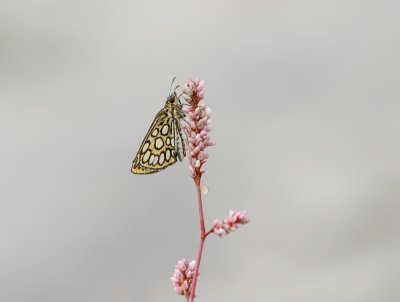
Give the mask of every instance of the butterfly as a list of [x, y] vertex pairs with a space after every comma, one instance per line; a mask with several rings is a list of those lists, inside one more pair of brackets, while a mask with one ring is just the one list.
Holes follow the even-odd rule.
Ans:
[[131, 172], [135, 174], [149, 174], [158, 172], [177, 162], [182, 160], [186, 155], [180, 121], [186, 116], [182, 110], [182, 105], [175, 91], [166, 98], [165, 106], [158, 112], [147, 133], [132, 163]]

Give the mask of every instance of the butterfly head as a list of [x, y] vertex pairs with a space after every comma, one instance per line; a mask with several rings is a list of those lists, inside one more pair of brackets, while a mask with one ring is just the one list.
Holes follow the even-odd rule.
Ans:
[[174, 92], [170, 94], [167, 98], [166, 103], [168, 103], [173, 104], [176, 100], [176, 96], [177, 98], [175, 91]]

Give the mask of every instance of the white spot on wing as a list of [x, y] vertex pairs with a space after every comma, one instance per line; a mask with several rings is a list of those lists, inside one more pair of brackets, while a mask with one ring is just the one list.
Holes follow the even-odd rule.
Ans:
[[159, 130], [157, 128], [153, 130], [152, 135], [154, 137], [158, 135]]
[[174, 138], [172, 138], [171, 141], [171, 145], [174, 146], [175, 146], [174, 142]]
[[169, 127], [167, 124], [165, 125], [164, 125], [161, 131], [162, 134], [165, 135], [168, 133]]
[[166, 141], [167, 145], [171, 145], [170, 144], [171, 141], [169, 137], [168, 137]]
[[147, 142], [143, 145], [142, 152], [143, 153], [145, 153], [149, 146], [149, 142]]
[[164, 153], [161, 153], [159, 159], [159, 163], [161, 166], [164, 162]]
[[150, 150], [146, 150], [148, 151], [144, 154], [143, 158], [143, 162], [145, 162], [149, 159], [150, 155]]
[[171, 153], [170, 155], [170, 150], [167, 150], [166, 153], [166, 159], [167, 161], [170, 159]]
[[154, 155], [152, 153], [151, 157], [150, 155], [149, 164], [152, 164], [154, 159]]
[[158, 161], [158, 157], [157, 154], [154, 158], [153, 163], [153, 165], [157, 165]]
[[160, 149], [164, 144], [162, 139], [161, 138], [157, 138], [155, 142], [155, 144], [156, 148]]

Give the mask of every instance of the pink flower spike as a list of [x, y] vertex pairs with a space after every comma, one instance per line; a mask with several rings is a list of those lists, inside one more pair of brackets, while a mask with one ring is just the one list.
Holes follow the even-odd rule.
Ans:
[[191, 175], [199, 187], [200, 181], [201, 176], [204, 172], [203, 164], [206, 162], [208, 157], [204, 151], [207, 147], [212, 145], [209, 135], [211, 128], [209, 127], [211, 114], [211, 110], [202, 100], [204, 96], [204, 91], [203, 89], [204, 81], [197, 78], [194, 80], [189, 79], [185, 85], [183, 90], [184, 98], [190, 106], [185, 111], [187, 124], [183, 126], [185, 132], [188, 139], [185, 144], [187, 158], [190, 166]]
[[189, 263], [186, 259], [180, 259], [175, 266], [175, 270], [172, 277], [170, 279], [172, 283], [174, 289], [177, 294], [184, 296], [188, 299], [190, 295], [193, 279], [195, 268], [196, 261], [194, 260]]
[[230, 215], [223, 220], [223, 221], [216, 219], [213, 224], [213, 231], [217, 236], [221, 237], [224, 235], [228, 235], [230, 232], [234, 231], [241, 225], [247, 224], [250, 220], [246, 217], [245, 217], [247, 210], [239, 211], [230, 210], [229, 214]]

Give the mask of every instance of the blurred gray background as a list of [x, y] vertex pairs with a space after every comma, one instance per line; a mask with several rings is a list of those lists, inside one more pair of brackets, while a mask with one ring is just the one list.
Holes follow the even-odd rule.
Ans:
[[79, 302], [184, 301], [172, 291], [170, 280], [176, 261], [181, 258], [194, 259], [197, 253], [199, 230], [195, 187], [189, 175], [186, 161], [155, 175], [139, 176], [130, 174], [131, 162], [154, 116], [162, 106], [174, 75], [182, 85], [190, 76], [204, 78], [206, 100], [213, 111], [213, 138], [218, 144], [210, 150], [203, 183], [211, 188], [204, 201], [207, 226], [217, 217], [224, 218], [230, 209], [246, 209], [252, 222], [223, 240], [211, 236], [206, 241], [198, 290], [198, 301], [349, 302], [400, 301], [400, 187], [400, 97], [400, 5], [398, 1], [93, 1], [7, 0], [0, 3], [0, 302]]

